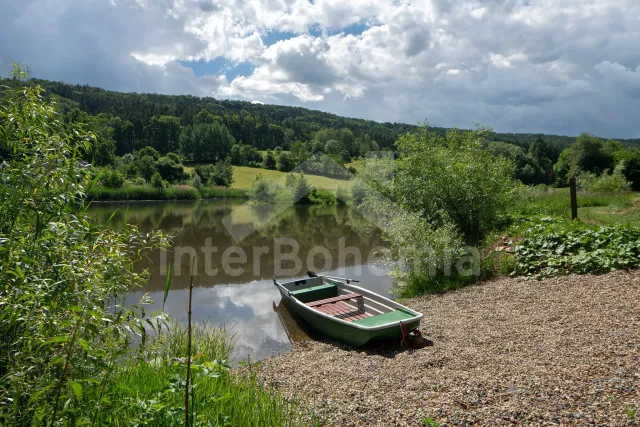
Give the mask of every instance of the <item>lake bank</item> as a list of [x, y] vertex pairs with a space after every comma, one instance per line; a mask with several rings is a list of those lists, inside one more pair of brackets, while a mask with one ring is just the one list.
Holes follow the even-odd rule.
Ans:
[[634, 425], [640, 411], [640, 378], [637, 367], [640, 362], [640, 311], [636, 308], [640, 297], [640, 270], [596, 276], [568, 276], [546, 279], [541, 282], [504, 278], [440, 295], [432, 295], [405, 301], [406, 306], [424, 312], [421, 331], [435, 342], [435, 346], [413, 352], [391, 347], [384, 350], [356, 350], [327, 342], [309, 342], [295, 346], [293, 351], [264, 360], [261, 367], [263, 377], [273, 383], [285, 395], [302, 397], [328, 425], [419, 425], [424, 418], [430, 417], [444, 425], [477, 424], [481, 425], [519, 423], [539, 425], [544, 423], [581, 424], [590, 422], [620, 425]]
[[89, 190], [88, 199], [95, 201], [158, 201], [212, 199], [247, 199], [249, 196], [247, 189], [241, 189], [218, 187], [206, 187], [196, 188], [192, 186], [182, 185], [169, 186], [165, 188], [156, 188], [150, 185], [126, 185], [122, 187], [114, 189], [101, 186], [95, 186]]

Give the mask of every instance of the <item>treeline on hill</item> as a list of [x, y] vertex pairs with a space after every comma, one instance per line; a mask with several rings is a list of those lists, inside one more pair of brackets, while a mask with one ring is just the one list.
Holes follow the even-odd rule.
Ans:
[[[322, 152], [341, 165], [374, 150], [395, 150], [395, 142], [405, 133], [419, 131], [417, 126], [395, 123], [384, 123], [340, 117], [332, 114], [297, 107], [257, 104], [244, 101], [220, 100], [183, 95], [179, 96], [114, 92], [92, 87], [34, 79], [29, 84], [40, 84], [57, 104], [57, 108], [68, 125], [80, 123], [98, 136], [86, 160], [98, 166], [111, 165], [129, 179], [141, 178], [148, 184], [156, 171], [168, 183], [184, 182], [188, 177], [183, 173], [182, 162], [201, 164], [224, 164], [228, 167], [222, 175], [229, 176], [230, 165], [260, 167], [288, 172], [317, 152]], [[516, 166], [515, 177], [527, 185], [547, 184], [566, 185], [569, 176], [585, 173], [612, 175], [617, 165], [620, 173], [637, 189], [638, 144], [640, 140], [604, 141], [588, 135], [574, 137], [550, 135], [498, 133], [484, 130], [484, 147], [495, 155], [509, 158]], [[342, 178], [347, 176], [343, 169], [330, 162], [319, 164], [311, 162], [306, 165], [305, 172]], [[447, 129], [430, 127], [431, 133], [444, 137]], [[203, 184], [218, 185], [221, 181], [230, 186], [230, 180], [214, 180]], [[16, 80], [2, 80], [3, 85], [15, 86], [20, 82]], [[594, 177], [584, 176], [583, 182], [592, 182]], [[112, 184], [118, 184], [118, 178], [114, 175]]]

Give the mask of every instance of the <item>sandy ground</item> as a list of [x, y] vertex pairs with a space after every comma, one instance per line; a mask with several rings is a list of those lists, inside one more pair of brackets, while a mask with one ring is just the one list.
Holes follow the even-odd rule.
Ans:
[[538, 281], [501, 279], [442, 295], [409, 300], [405, 304], [425, 314], [420, 330], [436, 344], [421, 350], [407, 350], [397, 347], [355, 350], [331, 342], [309, 342], [295, 346], [292, 351], [263, 361], [261, 368], [264, 376], [286, 395], [302, 398], [328, 426], [420, 426], [424, 417], [430, 417], [444, 425], [640, 425], [640, 270], [597, 276], [569, 276]]

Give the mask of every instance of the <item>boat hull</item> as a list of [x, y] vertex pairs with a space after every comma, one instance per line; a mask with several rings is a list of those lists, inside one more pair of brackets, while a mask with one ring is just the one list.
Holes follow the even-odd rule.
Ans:
[[[392, 325], [388, 327], [370, 330], [359, 328], [353, 325], [342, 322], [338, 322], [332, 319], [322, 315], [316, 311], [300, 305], [287, 293], [280, 290], [281, 296], [288, 308], [307, 322], [309, 326], [321, 334], [329, 337], [335, 340], [356, 347], [360, 347], [374, 342], [389, 341], [399, 341], [402, 337], [402, 333], [398, 325]], [[420, 319], [412, 319], [404, 323], [408, 332], [419, 327]]]

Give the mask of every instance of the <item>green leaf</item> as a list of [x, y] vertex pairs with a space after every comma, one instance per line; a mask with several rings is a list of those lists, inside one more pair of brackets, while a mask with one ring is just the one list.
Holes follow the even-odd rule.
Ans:
[[165, 305], [170, 287], [171, 283], [171, 264], [169, 264], [168, 267], [166, 280], [165, 285], [163, 301], [163, 310], [164, 312]]
[[82, 395], [83, 389], [81, 384], [73, 381], [70, 381], [69, 384], [71, 387], [77, 399], [80, 400], [82, 399]]
[[69, 337], [67, 336], [57, 336], [59, 337], [54, 337], [49, 339], [44, 342], [44, 345], [50, 345], [52, 344], [64, 342], [68, 342], [69, 341]]
[[78, 339], [78, 343], [85, 349], [85, 351], [89, 352], [90, 350], [89, 342], [84, 339]]
[[41, 396], [52, 388], [55, 384], [56, 383], [51, 383], [42, 389], [31, 395], [28, 402], [30, 404], [38, 400], [40, 396]]

